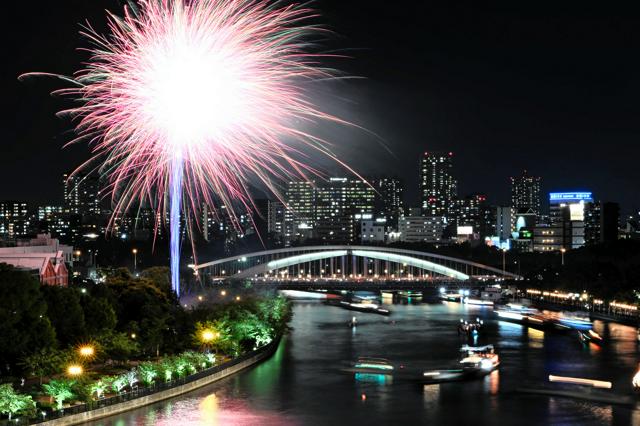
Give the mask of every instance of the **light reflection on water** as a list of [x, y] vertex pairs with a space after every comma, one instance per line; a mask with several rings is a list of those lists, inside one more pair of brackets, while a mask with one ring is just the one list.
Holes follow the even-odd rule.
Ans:
[[[97, 422], [93, 425], [288, 425], [371, 424], [456, 424], [523, 425], [556, 424], [577, 425], [602, 424], [633, 424], [640, 421], [640, 413], [620, 406], [599, 405], [581, 401], [518, 394], [517, 387], [542, 385], [549, 374], [555, 374], [613, 380], [616, 393], [630, 392], [630, 379], [636, 367], [638, 352], [634, 328], [597, 322], [594, 327], [608, 342], [603, 348], [582, 345], [574, 334], [547, 333], [516, 324], [496, 321], [490, 309], [447, 303], [431, 305], [393, 305], [391, 318], [357, 313], [357, 330], [346, 326], [355, 313], [316, 303], [296, 303], [292, 329], [272, 358], [251, 369], [187, 395]], [[426, 369], [450, 368], [456, 366], [459, 346], [467, 341], [455, 332], [460, 318], [471, 320], [481, 317], [486, 322], [477, 344], [494, 344], [501, 358], [501, 369], [476, 382], [426, 385], [399, 377], [348, 374], [342, 370], [360, 356], [386, 357], [409, 372], [420, 373]]]

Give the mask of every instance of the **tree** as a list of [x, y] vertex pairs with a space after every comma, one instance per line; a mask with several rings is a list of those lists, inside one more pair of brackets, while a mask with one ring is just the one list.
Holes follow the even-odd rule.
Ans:
[[102, 333], [114, 330], [117, 323], [117, 319], [115, 311], [112, 305], [107, 299], [94, 297], [91, 294], [82, 298], [82, 304], [86, 329], [86, 332], [91, 336], [96, 336]]
[[170, 269], [167, 267], [152, 267], [144, 270], [140, 275], [141, 277], [149, 280], [159, 289], [165, 293], [168, 297], [172, 298], [174, 294], [171, 284], [170, 277]]
[[39, 377], [40, 385], [42, 384], [43, 377], [54, 374], [60, 371], [64, 362], [64, 356], [61, 351], [51, 348], [43, 348], [36, 352], [23, 358], [21, 365], [28, 373]]
[[37, 279], [27, 272], [18, 270], [9, 265], [0, 264], [0, 364], [15, 367], [19, 359], [36, 352], [43, 348], [52, 347], [56, 344], [55, 332], [47, 316], [47, 305], [42, 295], [40, 285]]
[[0, 413], [7, 414], [10, 421], [13, 415], [20, 413], [29, 415], [35, 413], [36, 405], [31, 396], [22, 394], [16, 393], [11, 384], [2, 384], [0, 387]]
[[80, 293], [77, 289], [73, 288], [56, 286], [44, 286], [42, 291], [48, 305], [48, 315], [55, 329], [59, 340], [65, 345], [70, 345], [82, 340], [86, 335], [84, 311], [81, 304]]
[[59, 410], [63, 408], [64, 401], [68, 400], [74, 397], [73, 387], [75, 386], [76, 382], [75, 380], [66, 380], [63, 379], [59, 380], [52, 380], [48, 383], [43, 385], [43, 389], [45, 390], [45, 393], [55, 400], [56, 404], [56, 408]]
[[111, 385], [113, 390], [117, 393], [119, 393], [126, 387], [127, 383], [127, 379], [125, 375], [124, 374], [119, 376], [118, 376], [113, 380]]
[[95, 394], [98, 399], [102, 397], [106, 391], [110, 388], [113, 382], [114, 378], [111, 376], [105, 376], [90, 384], [89, 391], [90, 389], [91, 394]]
[[150, 362], [143, 362], [138, 367], [138, 372], [141, 379], [143, 383], [147, 386], [153, 385], [158, 374], [157, 368], [155, 364]]
[[138, 374], [136, 370], [132, 369], [123, 375], [125, 379], [127, 384], [132, 391], [134, 387], [138, 382]]
[[139, 347], [136, 341], [132, 339], [129, 335], [125, 333], [108, 332], [98, 337], [97, 339], [105, 354], [108, 358], [120, 361], [123, 361], [128, 359], [139, 351]]

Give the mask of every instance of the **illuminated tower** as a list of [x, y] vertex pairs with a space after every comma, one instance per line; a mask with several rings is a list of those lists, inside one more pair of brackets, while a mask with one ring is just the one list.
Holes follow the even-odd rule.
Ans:
[[537, 218], [541, 213], [541, 195], [540, 191], [541, 179], [540, 177], [530, 176], [525, 169], [520, 177], [511, 177], [511, 197], [512, 207], [514, 212], [532, 210], [535, 214]]
[[452, 166], [453, 152], [425, 152], [420, 161], [420, 169], [419, 173], [420, 185], [420, 192], [423, 212], [428, 216], [450, 216], [453, 201], [456, 197], [457, 191], [457, 183], [452, 174]]

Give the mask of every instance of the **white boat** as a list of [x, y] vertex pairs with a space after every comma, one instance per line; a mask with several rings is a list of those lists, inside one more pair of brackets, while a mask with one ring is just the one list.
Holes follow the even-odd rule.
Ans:
[[493, 345], [489, 345], [477, 347], [467, 345], [463, 345], [460, 350], [462, 354], [460, 362], [462, 368], [467, 370], [471, 369], [478, 370], [491, 371], [499, 367], [500, 362], [499, 357], [495, 352]]

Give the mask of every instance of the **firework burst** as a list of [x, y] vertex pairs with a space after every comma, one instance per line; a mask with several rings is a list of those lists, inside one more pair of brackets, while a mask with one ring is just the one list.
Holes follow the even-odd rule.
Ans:
[[249, 182], [258, 181], [277, 192], [272, 181], [315, 174], [301, 150], [302, 146], [311, 147], [337, 160], [329, 151], [326, 143], [301, 130], [301, 124], [323, 120], [341, 121], [318, 110], [312, 103], [305, 87], [311, 82], [332, 77], [332, 73], [318, 65], [318, 56], [310, 53], [310, 36], [323, 34], [324, 30], [312, 24], [316, 12], [304, 6], [253, 0], [140, 0], [125, 8], [124, 17], [108, 14], [109, 34], [104, 37], [89, 27], [83, 34], [92, 41], [89, 61], [71, 80], [74, 86], [57, 92], [80, 101], [79, 106], [63, 112], [73, 117], [80, 140], [92, 142], [94, 157], [79, 168], [97, 167], [108, 180], [115, 214], [126, 211], [133, 205], [148, 204], [160, 212], [170, 211], [172, 285], [179, 294], [179, 228], [181, 210], [194, 219], [203, 204], [213, 208], [222, 204], [232, 212], [235, 205], [250, 208]]

